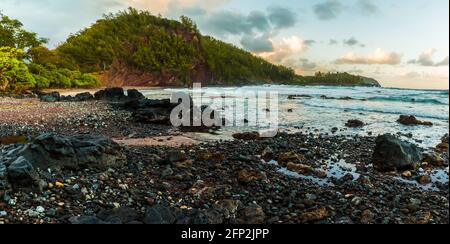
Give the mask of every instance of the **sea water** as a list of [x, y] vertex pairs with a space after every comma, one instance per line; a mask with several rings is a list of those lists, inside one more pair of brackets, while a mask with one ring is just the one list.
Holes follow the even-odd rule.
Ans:
[[[369, 134], [377, 135], [387, 133], [404, 135], [404, 139], [411, 141], [423, 147], [428, 148], [436, 146], [440, 140], [449, 130], [449, 90], [423, 90], [365, 87], [304, 86], [272, 85], [264, 85], [262, 86], [227, 87], [210, 87], [202, 88], [202, 92], [212, 98], [217, 98], [227, 93], [234, 92], [237, 96], [251, 92], [278, 92], [278, 100], [279, 128], [288, 132], [313, 131], [320, 133], [331, 133], [331, 129], [336, 127], [340, 130], [336, 134], [353, 135], [357, 134], [365, 136]], [[169, 98], [173, 92], [191, 92], [191, 89], [152, 89], [142, 91], [148, 98], [153, 99]], [[400, 115], [414, 115], [420, 120], [433, 122], [433, 127], [425, 126], [405, 126], [396, 122]], [[367, 126], [353, 129], [345, 127], [345, 123], [353, 118], [363, 121]], [[224, 128], [221, 133], [228, 135], [236, 131], [251, 130], [255, 128]], [[288, 99], [289, 95], [302, 95], [295, 99]], [[221, 110], [222, 106], [213, 109]]]

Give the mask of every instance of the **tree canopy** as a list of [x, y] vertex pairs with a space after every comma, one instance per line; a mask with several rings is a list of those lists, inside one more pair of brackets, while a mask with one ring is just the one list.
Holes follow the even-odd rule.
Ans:
[[40, 89], [52, 87], [64, 88], [77, 87], [90, 87], [100, 85], [99, 80], [88, 74], [84, 74], [77, 70], [64, 68], [70, 65], [57, 55], [57, 53], [43, 46], [48, 40], [44, 38], [39, 38], [37, 34], [24, 30], [21, 22], [10, 18], [0, 13], [0, 92], [12, 92], [16, 93], [32, 89]]
[[48, 39], [44, 38], [39, 38], [37, 33], [27, 31], [23, 28], [23, 24], [18, 20], [12, 19], [0, 13], [0, 46], [14, 47], [15, 48], [25, 50], [42, 45], [48, 42]]

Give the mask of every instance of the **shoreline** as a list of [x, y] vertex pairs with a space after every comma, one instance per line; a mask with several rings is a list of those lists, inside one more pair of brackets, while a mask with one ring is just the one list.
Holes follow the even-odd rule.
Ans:
[[[319, 135], [312, 130], [291, 134], [280, 133], [277, 137], [262, 140], [214, 141], [198, 141], [194, 134], [190, 135], [175, 130], [171, 127], [136, 123], [130, 120], [130, 112], [120, 110], [106, 103], [97, 101], [85, 102], [42, 103], [34, 99], [8, 99], [8, 107], [0, 107], [1, 137], [13, 134], [35, 138], [47, 132], [55, 132], [60, 135], [96, 134], [121, 141], [126, 161], [123, 165], [107, 167], [106, 171], [91, 168], [75, 171], [56, 171], [46, 176], [42, 192], [33, 191], [35, 197], [30, 198], [26, 190], [7, 191], [8, 201], [0, 201], [0, 223], [147, 223], [149, 213], [156, 211], [167, 211], [176, 216], [172, 223], [257, 223], [268, 224], [319, 223], [323, 224], [376, 223], [448, 223], [448, 168], [435, 168], [447, 173], [446, 183], [435, 182], [431, 185], [417, 184], [415, 178], [422, 174], [418, 171], [411, 171], [412, 175], [407, 179], [402, 176], [405, 172], [379, 173], [370, 164], [376, 137], [372, 136]], [[291, 153], [303, 157], [301, 169], [293, 166], [280, 166], [280, 154]], [[47, 111], [47, 116], [42, 116], [37, 123], [31, 112]], [[0, 145], [1, 152], [15, 146]], [[123, 220], [124, 213], [135, 217]], [[16, 116], [3, 116], [6, 111]], [[432, 176], [433, 170], [425, 171]], [[448, 153], [444, 156], [448, 163]], [[428, 185], [433, 188], [421, 188]]]

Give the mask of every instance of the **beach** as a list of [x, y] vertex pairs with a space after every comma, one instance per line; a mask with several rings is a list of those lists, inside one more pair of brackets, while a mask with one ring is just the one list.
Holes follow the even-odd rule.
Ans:
[[[38, 176], [37, 188], [32, 189], [18, 188], [14, 183], [0, 191], [0, 223], [109, 223], [272, 224], [312, 223], [327, 224], [355, 224], [448, 223], [448, 134], [448, 92], [357, 88], [261, 86], [245, 88], [206, 88], [209, 92], [220, 96], [224, 90], [278, 90], [280, 103], [279, 107], [280, 123], [278, 135], [272, 138], [251, 138], [233, 139], [236, 133], [254, 131], [256, 128], [225, 128], [209, 133], [185, 132], [166, 124], [143, 123], [135, 119], [136, 112], [115, 103], [95, 100], [78, 102], [43, 102], [36, 98], [0, 98], [0, 137], [2, 141], [0, 159], [5, 158], [24, 143], [40, 147], [39, 141], [49, 141], [52, 149], [64, 155], [57, 147], [61, 144], [74, 146], [76, 155], [86, 153], [75, 146], [75, 141], [85, 141], [107, 155], [99, 157], [97, 151], [92, 155], [103, 167], [92, 167], [88, 164], [70, 169], [35, 169]], [[373, 159], [378, 136], [388, 133], [394, 134], [398, 138], [438, 157], [440, 163], [422, 161], [415, 169], [380, 171], [374, 166]], [[405, 126], [396, 121], [401, 114], [416, 115], [419, 119], [432, 122], [433, 126]], [[177, 89], [139, 90], [149, 99], [164, 99]], [[351, 119], [361, 121], [364, 125], [353, 127], [345, 124]], [[61, 95], [73, 95], [83, 91], [67, 91]], [[438, 150], [437, 146], [447, 143], [447, 150]], [[104, 166], [103, 162], [112, 162], [113, 158], [120, 162]], [[55, 133], [45, 138], [39, 138], [45, 133]], [[100, 140], [88, 136], [100, 136], [108, 139]], [[395, 97], [397, 101], [386, 101]]]

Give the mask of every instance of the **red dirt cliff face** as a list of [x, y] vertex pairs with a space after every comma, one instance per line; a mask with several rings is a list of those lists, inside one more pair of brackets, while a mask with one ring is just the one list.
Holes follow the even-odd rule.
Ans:
[[[96, 75], [96, 78], [102, 82], [103, 86], [110, 87], [121, 87], [125, 86], [146, 87], [166, 87], [183, 86], [183, 82], [179, 81], [175, 75], [165, 72], [159, 73], [161, 72], [156, 73], [144, 72], [138, 69], [117, 61], [110, 66], [109, 70]], [[195, 66], [193, 74], [191, 78], [192, 82], [201, 83], [204, 85], [219, 84], [222, 82], [213, 82], [213, 77], [206, 64], [200, 63]]]

